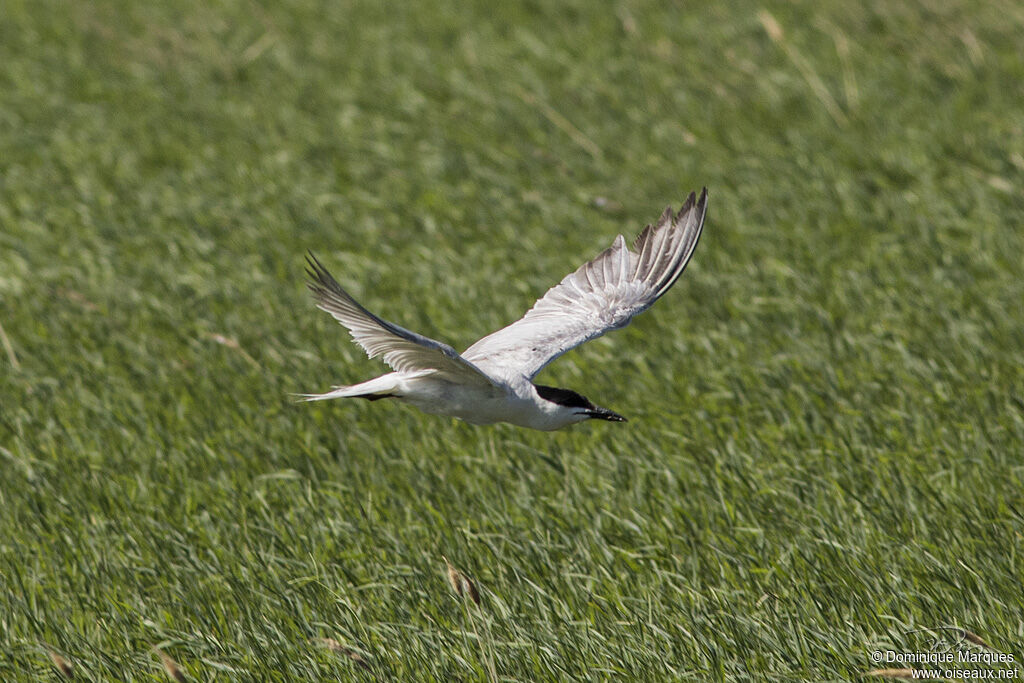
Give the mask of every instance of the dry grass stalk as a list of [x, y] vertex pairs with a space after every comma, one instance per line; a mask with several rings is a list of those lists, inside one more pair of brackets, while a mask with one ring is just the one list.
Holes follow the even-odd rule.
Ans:
[[961, 628], [961, 637], [974, 644], [989, 650], [995, 651], [993, 647], [976, 634]]
[[973, 66], [980, 67], [984, 60], [984, 55], [981, 44], [976, 35], [970, 29], [965, 27], [959, 35], [967, 50], [968, 56]]
[[450, 562], [447, 557], [441, 556], [446, 565], [448, 580], [454, 591], [459, 597], [468, 596], [473, 603], [478, 606], [482, 603], [479, 592], [474, 582]]
[[332, 638], [318, 638], [314, 640], [333, 652], [343, 652], [347, 649], [338, 641]]
[[845, 126], [848, 120], [842, 109], [835, 100], [809, 60], [803, 56], [795, 46], [786, 40], [782, 27], [772, 14], [763, 8], [758, 14], [758, 18], [770, 40], [781, 48], [807, 82], [813, 92], [818, 98], [838, 126]]
[[3, 328], [2, 324], [0, 324], [0, 343], [3, 347], [13, 368], [16, 370], [20, 369], [20, 364], [16, 355], [13, 347]]
[[586, 151], [597, 161], [603, 161], [603, 153], [600, 147], [590, 138], [577, 128], [574, 124], [548, 104], [533, 94], [520, 87], [515, 86], [512, 91], [526, 103], [537, 108], [549, 121], [568, 135], [575, 143]]
[[763, 27], [771, 40], [776, 43], [781, 43], [784, 38], [784, 34], [781, 26], [771, 13], [766, 10], [762, 10], [758, 13], [758, 17]]
[[466, 576], [462, 575], [466, 590], [469, 597], [475, 605], [480, 606], [481, 601], [479, 593], [475, 583]]
[[48, 654], [53, 664], [65, 678], [70, 680], [74, 679], [74, 671], [71, 662], [53, 650], [49, 650]]
[[450, 584], [453, 590], [457, 595], [462, 596], [463, 592], [462, 588], [461, 575], [460, 573], [448, 559], [448, 558], [442, 555], [442, 559], [445, 561], [447, 572], [447, 576]]
[[80, 306], [84, 309], [90, 312], [95, 312], [99, 310], [99, 308], [95, 303], [91, 301], [80, 292], [63, 288], [57, 288], [57, 294], [64, 297]]
[[362, 656], [357, 652], [332, 638], [319, 638], [315, 640], [323, 645], [331, 651], [346, 656], [356, 664], [366, 670], [370, 670], [370, 666]]
[[184, 683], [186, 679], [185, 675], [176, 661], [157, 647], [152, 648], [159, 657], [164, 670], [169, 677], [179, 683]]
[[217, 333], [208, 333], [206, 337], [219, 344], [236, 351], [249, 363], [258, 369], [262, 369], [258, 361], [245, 351], [236, 339]]

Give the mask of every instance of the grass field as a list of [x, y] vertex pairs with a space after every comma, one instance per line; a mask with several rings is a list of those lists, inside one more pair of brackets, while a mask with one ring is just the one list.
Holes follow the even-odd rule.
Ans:
[[[533, 0], [519, 5], [446, 1], [385, 8], [373, 2], [2, 2], [0, 32], [0, 680], [58, 680], [51, 652], [65, 658], [79, 681], [166, 680], [157, 647], [191, 680], [852, 680], [877, 667], [871, 652], [927, 649], [920, 627], [964, 626], [1024, 667], [1024, 238], [1024, 12], [1018, 2], [717, 3], [707, 9], [660, 3]], [[553, 434], [466, 425], [384, 402], [296, 403], [290, 394], [366, 379], [381, 371], [310, 298], [303, 284], [303, 254], [310, 248], [371, 311], [459, 348], [520, 316], [542, 292], [622, 232], [630, 236], [703, 184], [710, 189], [709, 219], [694, 261], [674, 290], [630, 327], [565, 356], [538, 379], [575, 389], [630, 418], [629, 424], [591, 423]], [[479, 607], [452, 592], [443, 556], [479, 587]]]

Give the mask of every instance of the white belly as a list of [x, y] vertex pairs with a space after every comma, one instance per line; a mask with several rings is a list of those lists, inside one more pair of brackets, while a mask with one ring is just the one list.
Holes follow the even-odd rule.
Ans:
[[541, 429], [550, 428], [541, 425], [547, 422], [547, 416], [539, 410], [533, 401], [520, 396], [509, 387], [502, 388], [470, 387], [428, 377], [409, 379], [405, 384], [400, 400], [412, 405], [426, 413], [454, 417], [475, 425], [482, 425], [504, 422]]

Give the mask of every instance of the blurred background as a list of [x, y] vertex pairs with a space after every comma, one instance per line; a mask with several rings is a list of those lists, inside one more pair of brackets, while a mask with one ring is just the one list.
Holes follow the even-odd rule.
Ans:
[[[952, 624], [972, 629], [1000, 650], [1021, 652], [1024, 410], [1024, 280], [1021, 275], [1024, 150], [1024, 8], [1017, 2], [716, 3], [434, 2], [392, 6], [368, 2], [3, 2], [0, 6], [0, 544], [0, 670], [5, 680], [38, 680], [57, 652], [87, 681], [162, 676], [154, 644], [197, 680], [361, 678], [523, 680], [586, 678], [847, 680], [873, 667], [866, 653], [878, 647], [919, 650], [908, 629]], [[564, 357], [538, 380], [572, 388], [631, 418], [627, 425], [590, 425], [549, 436], [506, 427], [474, 428], [393, 405], [346, 402], [300, 405], [289, 395], [366, 379], [383, 370], [312, 304], [303, 284], [303, 254], [309, 249], [375, 314], [459, 348], [517, 318], [549, 287], [623, 233], [630, 237], [702, 185], [710, 189], [709, 221], [693, 262], [672, 293], [630, 327]], [[483, 605], [462, 604], [446, 581], [442, 553], [481, 587]]]

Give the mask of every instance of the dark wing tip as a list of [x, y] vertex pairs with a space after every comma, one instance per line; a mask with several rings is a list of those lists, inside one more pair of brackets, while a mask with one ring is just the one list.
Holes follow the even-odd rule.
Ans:
[[696, 202], [696, 194], [691, 191], [681, 207], [674, 217], [674, 221], [678, 221], [682, 217], [687, 214], [687, 212], [693, 208]]
[[315, 280], [321, 280], [323, 275], [330, 276], [327, 270], [311, 251], [307, 251], [306, 256], [306, 272], [309, 277]]
[[708, 195], [706, 186], [704, 187], [696, 203], [695, 210], [695, 219], [697, 223], [697, 234], [695, 240], [699, 240], [700, 235], [702, 232], [704, 223], [706, 218], [707, 208], [707, 201]]
[[322, 303], [332, 295], [346, 299], [350, 298], [344, 290], [321, 262], [315, 256], [311, 251], [307, 251], [306, 258], [306, 273], [309, 280], [306, 284], [308, 288], [315, 296], [318, 302]]
[[699, 197], [695, 192], [691, 192], [673, 219], [677, 222], [686, 216], [688, 212], [695, 209], [697, 214], [697, 221], [701, 223], [706, 212], [708, 191], [706, 186], [702, 187]]
[[[312, 251], [307, 251], [305, 256], [306, 266], [305, 272], [311, 281], [315, 282], [319, 280], [319, 274], [324, 269], [322, 265], [315, 256]], [[312, 285], [312, 282], [308, 284]]]
[[310, 252], [307, 255], [307, 273], [312, 279], [325, 285], [336, 284], [336, 281], [324, 265]]
[[701, 192], [699, 200], [694, 192], [690, 193], [674, 220], [673, 229], [682, 229], [684, 232], [678, 245], [678, 251], [669, 267], [657, 285], [655, 299], [659, 298], [673, 286], [687, 266], [693, 254], [702, 233], [706, 212], [707, 191], [705, 186]]

